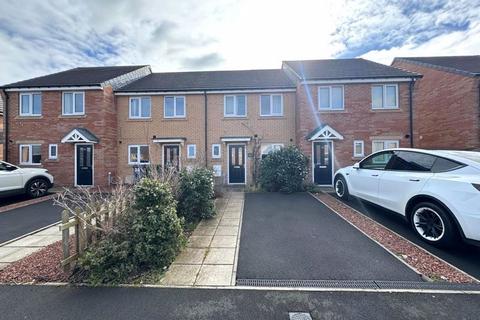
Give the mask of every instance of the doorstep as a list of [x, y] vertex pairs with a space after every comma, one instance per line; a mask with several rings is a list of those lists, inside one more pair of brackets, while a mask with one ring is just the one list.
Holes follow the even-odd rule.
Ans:
[[172, 286], [192, 286], [196, 287], [207, 286], [231, 286], [235, 285], [236, 275], [236, 265], [238, 252], [240, 229], [240, 223], [243, 210], [244, 196], [244, 192], [230, 192], [225, 194], [224, 198], [217, 201], [217, 214], [214, 218], [201, 221], [190, 237], [186, 249], [185, 247], [167, 271], [161, 281], [161, 285]]

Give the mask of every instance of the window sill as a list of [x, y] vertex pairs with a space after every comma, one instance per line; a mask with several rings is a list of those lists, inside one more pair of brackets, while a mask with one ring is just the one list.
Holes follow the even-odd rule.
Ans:
[[161, 120], [164, 121], [187, 121], [187, 118], [185, 117], [165, 117]]
[[403, 111], [399, 108], [372, 108], [371, 107], [370, 112], [401, 112]]
[[318, 109], [317, 112], [322, 113], [346, 113], [346, 110], [344, 109]]
[[41, 163], [35, 164], [37, 163], [21, 163], [18, 165], [23, 166], [42, 166], [42, 165]]
[[361, 160], [366, 156], [354, 156], [350, 159], [355, 160]]
[[19, 115], [15, 117], [15, 119], [22, 120], [34, 120], [43, 119], [43, 116], [25, 116], [27, 115], [23, 116]]
[[248, 120], [248, 117], [246, 116], [225, 116], [224, 115], [223, 120]]
[[149, 163], [128, 163], [128, 165], [133, 167], [134, 166], [148, 166], [152, 164]]
[[257, 119], [262, 120], [271, 120], [280, 119], [284, 119], [287, 118], [283, 115], [280, 116], [270, 115], [268, 116], [261, 116]]
[[84, 115], [59, 115], [58, 118], [69, 119], [86, 118], [86, 117], [85, 113]]
[[154, 120], [151, 118], [129, 118], [125, 121], [130, 122], [151, 122]]

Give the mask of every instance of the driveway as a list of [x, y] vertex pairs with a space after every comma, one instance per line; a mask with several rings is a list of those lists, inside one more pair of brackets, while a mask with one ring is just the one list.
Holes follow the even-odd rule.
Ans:
[[53, 205], [53, 200], [48, 200], [43, 202], [34, 204], [0, 213], [0, 243], [10, 240], [54, 223], [60, 221], [62, 208]]
[[419, 276], [395, 257], [364, 235], [307, 193], [299, 193], [290, 195], [274, 193], [247, 193], [245, 199], [237, 273], [237, 279], [315, 280], [377, 280], [420, 281]]

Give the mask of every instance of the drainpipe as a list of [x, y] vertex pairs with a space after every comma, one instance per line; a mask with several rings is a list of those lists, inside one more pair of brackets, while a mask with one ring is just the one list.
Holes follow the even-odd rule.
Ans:
[[414, 88], [415, 78], [411, 78], [411, 80], [409, 84], [409, 117], [410, 143], [410, 147], [413, 148], [414, 146], [413, 127], [413, 94]]
[[204, 122], [205, 120], [204, 127], [204, 147], [205, 163], [205, 167], [208, 167], [208, 146], [207, 142], [208, 126], [207, 104], [208, 100], [207, 97], [207, 93], [205, 89], [204, 94]]
[[4, 122], [4, 160], [8, 162], [9, 161], [8, 154], [8, 145], [9, 141], [8, 132], [8, 112], [9, 98], [8, 93], [4, 90], [5, 95], [4, 108], [3, 112]]

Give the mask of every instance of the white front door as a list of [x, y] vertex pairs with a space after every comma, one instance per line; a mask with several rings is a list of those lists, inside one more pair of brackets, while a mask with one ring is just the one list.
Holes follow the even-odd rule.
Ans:
[[21, 189], [23, 186], [23, 180], [20, 171], [22, 169], [14, 168], [3, 162], [0, 162], [0, 191], [5, 191]]

